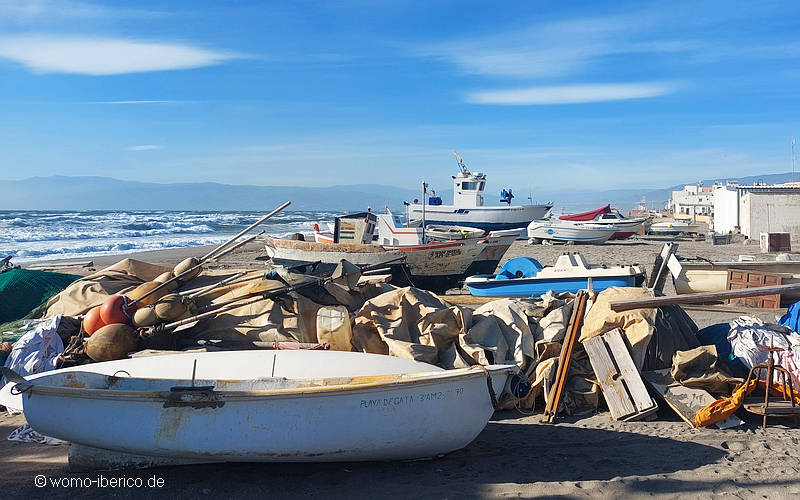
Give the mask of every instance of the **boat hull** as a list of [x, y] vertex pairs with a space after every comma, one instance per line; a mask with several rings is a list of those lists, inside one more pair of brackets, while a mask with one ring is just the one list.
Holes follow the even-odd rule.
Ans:
[[545, 240], [561, 242], [569, 242], [577, 244], [602, 244], [609, 240], [612, 235], [616, 230], [615, 226], [609, 229], [597, 227], [590, 228], [578, 226], [572, 227], [568, 225], [541, 223], [542, 224], [532, 223], [528, 228], [528, 238], [538, 240]]
[[[749, 262], [718, 262], [714, 263], [702, 262], [685, 262], [681, 263], [681, 272], [677, 277], [673, 277], [674, 286], [677, 294], [716, 292], [726, 290], [728, 270], [732, 269], [784, 274], [782, 284], [795, 284], [800, 283], [800, 262], [753, 261]], [[800, 298], [800, 291], [787, 291], [782, 293], [782, 297], [794, 299]]]
[[[413, 459], [431, 457], [459, 449], [470, 443], [483, 429], [494, 411], [487, 386], [487, 373], [493, 390], [501, 391], [516, 366], [491, 366], [486, 369], [465, 369], [446, 371], [425, 364], [434, 371], [412, 374], [386, 382], [376, 375], [377, 382], [360, 382], [361, 386], [308, 383], [287, 391], [159, 390], [176, 381], [103, 376], [107, 387], [81, 383], [91, 379], [77, 370], [65, 384], [63, 374], [51, 373], [51, 378], [62, 377], [60, 382], [48, 385], [48, 375], [31, 381], [36, 384], [23, 397], [25, 416], [32, 427], [43, 434], [90, 447], [131, 454], [203, 461], [312, 462]], [[356, 356], [377, 356], [357, 353], [325, 353], [330, 360], [340, 354], [349, 360], [334, 360], [340, 373], [348, 371]], [[310, 355], [305, 363], [309, 372], [323, 357]], [[259, 383], [237, 380], [232, 374], [218, 384]], [[202, 353], [201, 360], [206, 364], [214, 361], [209, 356], [217, 353]], [[186, 361], [194, 358], [180, 354], [168, 356]], [[281, 383], [277, 373], [275, 378], [259, 379]], [[276, 366], [286, 364], [282, 356]], [[203, 378], [198, 384], [210, 383]]]
[[[588, 278], [539, 279], [533, 278], [522, 278], [506, 280], [487, 279], [483, 280], [469, 279], [465, 282], [472, 296], [495, 297], [536, 297], [551, 291], [555, 293], [570, 292], [574, 293], [579, 290], [588, 288]], [[636, 286], [637, 277], [629, 274], [624, 276], [612, 276], [592, 278], [592, 288], [598, 292], [613, 286], [622, 287]]]
[[[531, 221], [544, 218], [552, 207], [551, 203], [544, 205], [502, 206], [458, 207], [451, 205], [434, 205], [425, 207], [425, 218], [426, 224], [437, 225], [457, 225], [473, 227], [487, 231], [514, 229], [527, 226]], [[408, 209], [408, 216], [410, 220], [422, 220], [422, 206], [418, 204], [411, 204]]]
[[444, 242], [427, 245], [404, 247], [394, 247], [360, 244], [328, 244], [271, 238], [265, 238], [265, 247], [268, 255], [275, 263], [289, 267], [319, 262], [316, 272], [325, 274], [343, 259], [359, 266], [387, 266], [392, 274], [392, 282], [399, 285], [410, 285], [441, 293], [459, 283], [466, 275], [467, 270], [488, 245], [482, 240], [465, 240], [457, 242]]

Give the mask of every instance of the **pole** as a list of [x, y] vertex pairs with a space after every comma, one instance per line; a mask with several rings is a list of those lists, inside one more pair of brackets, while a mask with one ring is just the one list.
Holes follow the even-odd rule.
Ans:
[[241, 236], [247, 233], [290, 205], [291, 201], [287, 201], [269, 213], [224, 243], [201, 258], [200, 261], [203, 262], [211, 258], [215, 255], [219, 253], [230, 245]]
[[426, 203], [426, 191], [427, 185], [425, 181], [422, 181], [422, 244], [426, 244], [425, 234], [426, 216], [426, 209], [425, 211]]
[[775, 286], [755, 287], [742, 289], [713, 292], [706, 292], [696, 293], [674, 296], [666, 296], [643, 299], [639, 299], [611, 302], [610, 307], [613, 311], [618, 312], [641, 308], [654, 308], [665, 305], [693, 304], [737, 298], [753, 297], [778, 294], [800, 290], [800, 284], [784, 284]]

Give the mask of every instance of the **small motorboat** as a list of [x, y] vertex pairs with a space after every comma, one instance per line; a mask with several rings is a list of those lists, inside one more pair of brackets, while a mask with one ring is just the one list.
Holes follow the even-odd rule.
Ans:
[[624, 240], [635, 234], [638, 229], [651, 218], [647, 217], [640, 217], [628, 218], [623, 216], [617, 211], [612, 210], [609, 204], [601, 208], [587, 212], [577, 214], [565, 215], [559, 217], [560, 220], [580, 222], [586, 222], [590, 221], [596, 224], [604, 224], [616, 226], [619, 228], [617, 232], [613, 233], [609, 240]]
[[598, 292], [612, 286], [637, 286], [644, 280], [644, 269], [640, 265], [626, 266], [589, 265], [580, 253], [566, 253], [558, 257], [554, 267], [544, 267], [535, 259], [527, 257], [517, 257], [506, 262], [497, 275], [478, 275], [467, 278], [465, 282], [472, 295], [492, 297], [530, 297], [542, 295], [551, 290], [556, 293], [565, 292], [574, 292], [588, 288], [588, 280], [592, 279], [592, 288]]
[[556, 219], [554, 220], [543, 220], [531, 222], [527, 229], [529, 242], [536, 243], [543, 241], [549, 241], [579, 244], [601, 244], [607, 241], [618, 230], [617, 226], [605, 224], [597, 224], [593, 222], [579, 222]]
[[13, 381], [3, 388], [1, 401], [20, 394], [27, 423], [42, 434], [86, 446], [130, 454], [211, 462], [252, 461], [273, 462], [310, 462], [413, 459], [431, 457], [465, 447], [483, 430], [494, 411], [492, 394], [500, 396], [510, 375], [517, 373], [516, 365], [494, 365], [448, 370], [416, 361], [382, 355], [331, 351], [231, 351], [223, 352], [186, 353], [112, 361], [47, 372], [23, 379], [6, 368], [3, 373]]
[[448, 225], [427, 225], [425, 228], [425, 235], [429, 240], [443, 241], [469, 239], [474, 238], [479, 238], [484, 236], [485, 232], [481, 229], [466, 226]]
[[661, 235], [669, 235], [692, 234], [700, 233], [700, 226], [687, 221], [677, 220], [669, 221], [660, 222], [650, 225], [648, 229], [648, 234]]

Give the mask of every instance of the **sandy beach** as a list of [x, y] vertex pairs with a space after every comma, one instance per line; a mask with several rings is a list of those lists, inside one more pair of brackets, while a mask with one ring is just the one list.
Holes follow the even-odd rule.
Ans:
[[[23, 498], [44, 492], [50, 498], [74, 497], [76, 493], [93, 499], [110, 494], [119, 498], [137, 498], [154, 493], [171, 497], [240, 496], [356, 498], [581, 498], [674, 497], [711, 498], [726, 494], [742, 498], [796, 498], [800, 491], [800, 456], [797, 452], [800, 429], [785, 426], [786, 421], [772, 420], [765, 431], [754, 418], [741, 428], [729, 430], [692, 429], [667, 408], [661, 408], [656, 421], [624, 423], [613, 420], [605, 408], [593, 416], [560, 418], [556, 425], [539, 424], [540, 414], [527, 416], [515, 411], [497, 412], [484, 431], [467, 448], [433, 460], [395, 463], [287, 464], [217, 464], [160, 468], [137, 471], [75, 473], [67, 469], [67, 445], [51, 446], [10, 442], [3, 438], [24, 422], [23, 416], [0, 415], [0, 448], [3, 496]], [[640, 263], [649, 270], [664, 241], [636, 239], [599, 246], [532, 246], [521, 240], [515, 243], [504, 258], [523, 255], [535, 257], [545, 265], [552, 265], [559, 253], [578, 250], [592, 263], [623, 264]], [[36, 488], [34, 479], [39, 473], [51, 478], [139, 477], [165, 479], [162, 489]], [[699, 327], [731, 320], [745, 313], [773, 321], [782, 310], [755, 310], [718, 305], [685, 307]], [[741, 254], [758, 255], [758, 246], [739, 244], [713, 246], [705, 242], [681, 241], [678, 252], [685, 257], [699, 255], [711, 259], [734, 260]], [[122, 256], [168, 265], [209, 251], [204, 246], [187, 249], [163, 250]], [[215, 266], [263, 268], [265, 262], [254, 259], [265, 254], [257, 244], [249, 245]], [[120, 257], [98, 257], [93, 259], [95, 270], [115, 262]], [[60, 271], [88, 273], [88, 268], [60, 268]]]

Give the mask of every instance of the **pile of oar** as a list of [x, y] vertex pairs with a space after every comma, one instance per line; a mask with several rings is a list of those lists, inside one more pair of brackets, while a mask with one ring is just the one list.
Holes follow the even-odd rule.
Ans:
[[[234, 283], [246, 273], [240, 273], [203, 288], [177, 293], [177, 289], [185, 285], [201, 273], [205, 264], [219, 260], [244, 245], [254, 240], [258, 235], [239, 239], [291, 204], [287, 201], [283, 204], [208, 253], [200, 258], [188, 258], [176, 265], [173, 271], [162, 274], [152, 281], [144, 283], [125, 295], [113, 295], [102, 304], [88, 311], [82, 322], [81, 341], [84, 333], [90, 337], [86, 343], [86, 354], [96, 362], [122, 358], [139, 344], [140, 337], [138, 329], [149, 327], [149, 331], [169, 331], [177, 327], [166, 328], [179, 320], [193, 322], [233, 308], [234, 301], [210, 306], [196, 315], [193, 299], [218, 287]], [[236, 301], [240, 301], [246, 297], [239, 297]]]

